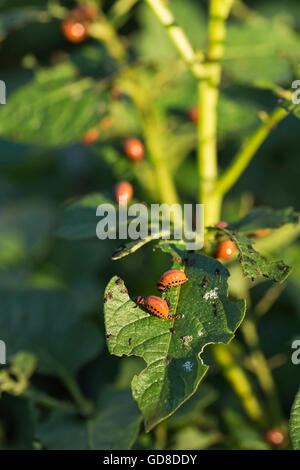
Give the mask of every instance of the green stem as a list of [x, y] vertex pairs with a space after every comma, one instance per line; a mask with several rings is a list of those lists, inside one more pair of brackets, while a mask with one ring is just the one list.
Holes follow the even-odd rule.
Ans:
[[164, 137], [161, 132], [161, 127], [153, 113], [150, 112], [143, 115], [143, 121], [144, 133], [149, 154], [151, 160], [156, 174], [156, 178], [160, 195], [160, 201], [170, 205], [178, 203], [178, 198], [175, 186], [165, 159], [166, 151], [164, 147]]
[[219, 194], [214, 194], [214, 190], [218, 175], [217, 150], [217, 109], [219, 97], [219, 87], [221, 76], [221, 61], [224, 51], [224, 42], [226, 35], [226, 21], [234, 0], [210, 0], [208, 44], [207, 59], [204, 65], [205, 71], [205, 78], [200, 78], [198, 84], [198, 107], [199, 111], [198, 126], [198, 165], [199, 187], [199, 202], [205, 205], [205, 225], [211, 225], [217, 222], [220, 217], [222, 198]]
[[250, 419], [264, 429], [266, 423], [265, 422], [264, 413], [253, 391], [247, 376], [241, 367], [236, 362], [228, 346], [220, 344], [214, 346], [213, 351], [215, 359], [221, 368], [222, 373], [231, 385], [236, 394], [239, 398], [242, 405]]
[[92, 404], [89, 400], [85, 398], [80, 389], [76, 381], [71, 374], [67, 373], [67, 371], [64, 371], [64, 373], [60, 375], [61, 380], [65, 386], [68, 390], [74, 401], [78, 407], [80, 412], [84, 415], [88, 415], [92, 412], [92, 408], [93, 408]]
[[214, 192], [215, 195], [225, 195], [235, 183], [246, 168], [258, 149], [262, 144], [273, 128], [283, 119], [289, 114], [284, 108], [278, 107], [261, 126], [260, 128], [255, 131], [253, 135], [248, 138], [240, 152], [236, 156], [230, 166], [217, 183]]
[[168, 35], [182, 58], [187, 64], [192, 73], [198, 78], [204, 76], [205, 70], [200, 61], [204, 59], [203, 53], [199, 51], [195, 52], [188, 38], [182, 28], [178, 26], [172, 13], [165, 4], [163, 0], [145, 0], [152, 9], [162, 26], [164, 26]]
[[67, 412], [75, 412], [76, 410], [71, 403], [61, 401], [51, 397], [45, 393], [30, 387], [22, 393], [21, 397], [35, 401], [38, 404], [46, 408], [59, 410]]
[[112, 25], [108, 20], [102, 10], [99, 15], [99, 20], [91, 24], [88, 31], [90, 36], [104, 43], [105, 46], [112, 57], [118, 62], [122, 64], [126, 56], [126, 50], [123, 44], [116, 31]]
[[198, 166], [199, 188], [199, 203], [204, 204], [205, 224], [207, 226], [216, 223], [219, 219], [221, 207], [221, 198], [218, 196], [212, 196], [212, 192], [217, 178], [217, 145], [216, 141], [217, 119], [218, 87], [219, 67], [213, 66], [212, 71], [211, 78], [200, 80], [198, 84]]
[[246, 342], [249, 347], [251, 352], [251, 356], [250, 358], [252, 366], [261, 387], [266, 397], [269, 411], [272, 421], [272, 425], [277, 426], [284, 427], [284, 418], [274, 381], [264, 355], [260, 347], [256, 327], [252, 319], [248, 318], [243, 323], [241, 328]]

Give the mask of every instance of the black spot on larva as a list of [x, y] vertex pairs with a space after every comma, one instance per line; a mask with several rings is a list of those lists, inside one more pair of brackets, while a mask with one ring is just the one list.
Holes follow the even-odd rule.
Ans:
[[263, 278], [264, 277], [268, 279], [270, 276], [266, 274], [263, 274]]
[[220, 273], [220, 269], [216, 268], [215, 273], [217, 275], [221, 274]]
[[108, 339], [112, 337], [114, 335], [110, 334], [107, 334], [106, 337]]
[[255, 278], [253, 277], [251, 277], [251, 281], [254, 282], [255, 280]]
[[107, 298], [105, 295], [104, 299], [104, 303], [106, 303], [108, 299]]
[[256, 264], [256, 261], [248, 257], [247, 256], [247, 261], [252, 264]]
[[122, 280], [119, 276], [116, 280], [116, 284], [119, 285], [122, 283]]
[[128, 344], [130, 347], [132, 342], [132, 338], [131, 336], [128, 340]]

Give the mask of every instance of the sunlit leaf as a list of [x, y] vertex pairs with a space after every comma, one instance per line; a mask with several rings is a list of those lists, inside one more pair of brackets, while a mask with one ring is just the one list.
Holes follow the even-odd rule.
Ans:
[[[108, 346], [110, 353], [118, 356], [127, 355], [141, 356], [146, 361], [146, 367], [139, 375], [134, 377], [132, 383], [132, 391], [145, 419], [145, 427], [148, 431], [161, 421], [172, 414], [179, 407], [194, 393], [208, 368], [202, 361], [201, 354], [207, 344], [222, 342], [228, 343], [232, 338], [244, 315], [245, 305], [243, 301], [232, 303], [227, 296], [227, 279], [229, 275], [227, 269], [214, 259], [196, 254], [191, 255], [186, 259], [182, 259], [180, 250], [173, 265], [174, 268], [180, 266], [187, 274], [189, 281], [180, 288], [173, 288], [165, 295], [170, 303], [170, 312], [173, 316], [174, 320], [166, 320], [152, 316], [137, 306], [130, 298], [123, 281], [117, 276], [113, 277], [107, 286], [105, 293], [105, 320]], [[174, 319], [179, 315], [181, 319]]]

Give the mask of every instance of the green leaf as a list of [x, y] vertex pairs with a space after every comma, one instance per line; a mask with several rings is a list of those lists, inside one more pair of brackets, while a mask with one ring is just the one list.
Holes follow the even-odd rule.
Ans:
[[[98, 193], [93, 193], [71, 203], [63, 209], [61, 223], [56, 233], [58, 237], [71, 240], [75, 240], [96, 237], [96, 226], [100, 219], [96, 217], [96, 211], [99, 204], [113, 204], [112, 201], [102, 194]], [[111, 229], [114, 230], [115, 226]]]
[[97, 404], [98, 410], [96, 416], [88, 420], [84, 420], [75, 415], [58, 412], [53, 412], [46, 421], [38, 425], [36, 436], [47, 449], [54, 450], [121, 450], [130, 449], [134, 443], [137, 437], [141, 420], [141, 416], [137, 407], [132, 398], [129, 390], [108, 390], [101, 401]]
[[145, 238], [126, 243], [118, 247], [114, 252], [112, 256], [112, 260], [117, 260], [129, 255], [133, 253], [148, 243], [165, 235], [170, 235], [170, 231], [168, 230], [164, 231], [162, 230], [155, 233], [153, 230], [153, 233], [149, 233], [149, 235]]
[[291, 51], [297, 51], [299, 43], [299, 39], [292, 29], [285, 22], [263, 19], [260, 21], [253, 21], [246, 24], [229, 24], [228, 31], [225, 47], [225, 54], [224, 65], [227, 71], [240, 81], [251, 83], [263, 80], [269, 80], [277, 82], [282, 82], [288, 80], [292, 77], [292, 69], [289, 58]]
[[103, 91], [95, 90], [96, 82], [89, 78], [78, 79], [75, 68], [72, 64], [67, 63], [56, 67], [40, 70], [34, 80], [17, 91], [13, 96], [9, 97], [7, 104], [0, 109], [0, 135], [16, 142], [34, 144], [50, 147], [64, 146], [79, 141], [85, 132], [99, 123], [100, 117], [104, 115], [106, 108]]
[[[21, 350], [25, 350], [34, 354], [38, 360], [37, 368], [40, 372], [51, 375], [63, 375], [65, 370], [71, 373], [77, 372], [78, 368], [97, 355], [103, 345], [102, 337], [95, 322], [89, 319], [85, 319], [68, 294], [61, 290], [38, 290], [40, 289], [22, 291], [15, 290], [7, 291], [3, 289], [1, 293], [0, 320], [1, 339], [6, 342], [8, 359]], [[20, 332], [16, 335], [16, 326]]]
[[254, 209], [250, 212], [243, 218], [236, 222], [230, 223], [230, 229], [237, 230], [241, 233], [252, 233], [260, 230], [270, 228], [268, 229], [278, 228], [285, 224], [294, 223], [298, 223], [298, 215], [293, 208], [289, 207], [284, 209], [276, 210], [266, 207], [260, 207]]
[[257, 252], [253, 247], [253, 240], [241, 235], [231, 228], [221, 229], [214, 227], [209, 227], [209, 230], [216, 230], [226, 235], [229, 239], [233, 240], [239, 252], [238, 258], [245, 275], [253, 280], [259, 277], [263, 277], [278, 282], [282, 282], [287, 278], [291, 271], [291, 267], [287, 266], [282, 260], [278, 261], [270, 262]]
[[[174, 318], [173, 320], [165, 320], [151, 315], [140, 308], [131, 300], [123, 281], [117, 276], [113, 277], [106, 287], [104, 312], [108, 346], [110, 353], [118, 356], [127, 355], [141, 356], [146, 361], [146, 368], [132, 380], [132, 392], [145, 419], [145, 427], [148, 432], [161, 421], [175, 412], [196, 390], [208, 368], [201, 359], [201, 354], [206, 345], [221, 342], [228, 343], [233, 337], [235, 331], [243, 319], [246, 304], [242, 301], [234, 303], [227, 298], [227, 279], [229, 274], [226, 268], [216, 260], [197, 254], [190, 255], [187, 259], [181, 257], [180, 250], [172, 267], [184, 269], [190, 280], [180, 288], [172, 288], [166, 295], [171, 304], [170, 311]], [[207, 285], [203, 284], [206, 275]], [[175, 318], [179, 313], [182, 318]], [[171, 326], [174, 330], [170, 331]]]
[[297, 393], [292, 407], [289, 426], [289, 430], [294, 450], [300, 450], [300, 388]]

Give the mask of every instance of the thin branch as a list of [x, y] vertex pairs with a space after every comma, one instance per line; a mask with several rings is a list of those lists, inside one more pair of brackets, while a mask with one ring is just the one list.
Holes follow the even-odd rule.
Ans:
[[204, 54], [200, 51], [195, 52], [188, 38], [182, 28], [176, 24], [175, 19], [172, 13], [164, 3], [162, 0], [146, 0], [146, 1], [152, 9], [160, 22], [165, 28], [168, 35], [182, 58], [185, 61], [192, 72], [198, 79], [205, 75], [205, 69], [200, 62], [204, 60]]
[[246, 168], [257, 151], [274, 127], [283, 119], [288, 115], [288, 111], [281, 107], [278, 107], [261, 126], [261, 127], [254, 132], [246, 141], [240, 152], [236, 156], [230, 166], [217, 183], [213, 194], [223, 195], [228, 192], [235, 183]]

